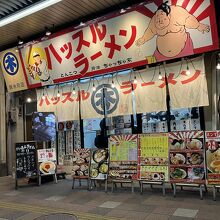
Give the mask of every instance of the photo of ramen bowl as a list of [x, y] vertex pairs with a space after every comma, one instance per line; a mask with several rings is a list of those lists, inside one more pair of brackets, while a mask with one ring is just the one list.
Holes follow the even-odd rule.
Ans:
[[182, 179], [186, 178], [187, 174], [186, 171], [180, 168], [176, 168], [172, 173], [171, 171], [171, 178], [174, 179]]
[[40, 171], [44, 174], [54, 174], [55, 172], [56, 166], [54, 162], [50, 161], [44, 161], [46, 162], [42, 162], [39, 167]]
[[107, 160], [108, 156], [108, 151], [105, 149], [100, 149], [93, 152], [93, 159], [96, 163], [100, 163], [106, 160]]
[[99, 167], [99, 172], [103, 174], [107, 174], [108, 172], [108, 164], [106, 163], [102, 163]]
[[208, 171], [212, 172], [213, 173], [220, 173], [220, 151], [219, 149], [214, 152], [212, 152], [209, 150], [206, 151], [206, 155], [207, 165]]
[[218, 170], [219, 172], [220, 168], [220, 160], [215, 160], [211, 162], [210, 167], [212, 167], [212, 168], [216, 170], [214, 171]]
[[192, 153], [190, 157], [188, 159], [189, 163], [193, 165], [198, 165], [202, 163], [204, 159], [202, 154], [198, 153]]
[[188, 169], [188, 175], [189, 179], [196, 180], [202, 180], [204, 176], [204, 168], [196, 167]]
[[99, 173], [97, 169], [94, 168], [90, 170], [90, 177], [92, 178], [96, 178], [97, 177]]
[[197, 139], [191, 139], [191, 140], [187, 142], [187, 148], [190, 150], [200, 150], [203, 146], [203, 145], [202, 141], [201, 141]]
[[170, 143], [170, 149], [173, 150], [181, 150], [185, 149], [185, 142], [183, 140], [179, 140], [175, 139], [171, 142], [173, 143]]
[[185, 156], [182, 154], [178, 153], [176, 154], [174, 155], [176, 156], [171, 157], [171, 163], [175, 165], [181, 164], [185, 164], [186, 160]]
[[119, 172], [115, 170], [113, 170], [109, 171], [109, 173], [110, 177], [114, 178], [119, 177], [120, 177], [120, 176]]

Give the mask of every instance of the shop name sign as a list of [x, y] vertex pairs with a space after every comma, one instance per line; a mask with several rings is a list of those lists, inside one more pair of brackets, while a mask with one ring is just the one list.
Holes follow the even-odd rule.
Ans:
[[[132, 90], [134, 94], [135, 98], [136, 113], [140, 113], [160, 111], [166, 111], [167, 109], [166, 99], [167, 95], [166, 90], [165, 73], [167, 77], [167, 83], [169, 91], [171, 106], [170, 104], [171, 109], [188, 108], [199, 106], [209, 106], [207, 85], [204, 64], [203, 56], [191, 59], [191, 63], [188, 66], [188, 70], [192, 74], [188, 75], [186, 73], [186, 63], [178, 62], [170, 64], [166, 64], [159, 72], [159, 68], [152, 67], [138, 72], [139, 74], [134, 73], [137, 77], [137, 83], [132, 83], [131, 80], [132, 77], [131, 72], [127, 74], [121, 74], [108, 78], [104, 77], [97, 82], [94, 82], [95, 90], [91, 83], [92, 80], [78, 84], [77, 89], [73, 94], [73, 86], [69, 84], [65, 85], [59, 87], [59, 97], [57, 97], [57, 87], [55, 86], [46, 89], [37, 89], [37, 108], [38, 112], [54, 112], [57, 117], [58, 121], [79, 120], [79, 107], [80, 107], [82, 119], [89, 118], [101, 118], [105, 116], [111, 117], [121, 115], [126, 115], [133, 114], [132, 99]], [[111, 82], [111, 81], [115, 82], [113, 88]], [[182, 66], [182, 70], [180, 72], [180, 66]], [[162, 79], [158, 79], [160, 75]]]
[[[124, 13], [117, 12], [87, 23], [84, 27], [80, 26], [69, 29], [63, 32], [53, 35], [50, 39], [26, 46], [20, 50], [19, 54], [14, 55], [20, 60], [25, 82], [28, 88], [34, 88], [55, 83], [63, 82], [80, 78], [134, 67], [151, 63], [158, 62], [213, 50], [218, 49], [218, 38], [215, 17], [215, 10], [213, 0], [202, 1], [196, 0], [171, 1], [167, 2], [154, 0], [156, 1], [146, 1], [130, 8]], [[10, 77], [13, 79], [11, 64], [5, 62], [8, 60], [3, 51], [1, 58], [3, 73], [7, 76], [10, 68]], [[9, 92], [11, 90], [7, 82]]]

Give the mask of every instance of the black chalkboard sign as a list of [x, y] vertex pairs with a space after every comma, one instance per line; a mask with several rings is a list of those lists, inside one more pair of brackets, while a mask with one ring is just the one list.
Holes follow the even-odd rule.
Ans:
[[21, 143], [16, 143], [16, 178], [19, 179], [19, 178], [32, 177], [37, 176], [37, 161], [36, 157], [37, 151], [36, 146], [36, 142], [25, 142]]

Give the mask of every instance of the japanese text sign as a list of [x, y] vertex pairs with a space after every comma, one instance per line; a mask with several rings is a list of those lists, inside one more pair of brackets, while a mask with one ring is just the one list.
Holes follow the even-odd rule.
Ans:
[[22, 68], [21, 58], [19, 56], [18, 50], [15, 48], [13, 48], [0, 53], [0, 61], [1, 67], [5, 80], [7, 88], [9, 92], [14, 92], [27, 89], [28, 88]]
[[205, 132], [206, 140], [206, 158], [207, 170], [207, 174], [208, 184], [213, 184], [215, 185], [220, 184], [220, 131], [207, 131]]
[[[64, 86], [60, 87], [60, 97], [57, 97], [57, 95], [55, 92], [55, 88], [47, 88], [47, 91], [44, 95], [44, 90], [42, 89], [37, 90], [37, 100], [38, 100], [37, 104], [37, 108], [38, 112], [54, 112], [57, 117], [57, 120], [62, 122], [63, 121], [78, 120], [79, 118], [79, 109], [80, 91], [75, 94], [72, 93], [72, 88], [69, 84]], [[85, 94], [84, 91], [81, 91], [82, 95], [81, 97], [85, 97], [83, 95]]]
[[139, 141], [138, 148], [138, 179], [146, 180], [151, 181], [168, 181], [169, 177], [168, 170], [169, 159], [168, 138], [168, 134], [166, 133], [160, 133], [156, 134], [140, 134], [138, 137], [138, 143]]
[[39, 170], [41, 175], [48, 175], [55, 174], [56, 168], [56, 160], [57, 162], [56, 153], [56, 149], [54, 148], [50, 148], [52, 149], [41, 149], [37, 150], [38, 160], [39, 166]]
[[137, 135], [114, 135], [109, 137], [109, 151], [110, 155], [109, 170], [109, 175], [111, 178], [122, 179], [137, 179]]
[[16, 178], [21, 178], [28, 177], [37, 176], [37, 170], [36, 151], [36, 142], [24, 142], [22, 143], [16, 143], [15, 147], [16, 157]]
[[[92, 84], [92, 80], [82, 83], [77, 86], [77, 91], [73, 92], [73, 86], [68, 85], [60, 86], [60, 97], [57, 97], [57, 91], [56, 87], [50, 87], [45, 94], [43, 89], [37, 90], [38, 104], [38, 111], [43, 112], [54, 111], [59, 121], [72, 120], [77, 120], [79, 117], [79, 106], [81, 111], [81, 116], [83, 119], [88, 118], [98, 118], [127, 115], [133, 114], [132, 102], [135, 102], [137, 113], [153, 112], [158, 111], [167, 111], [167, 90], [167, 84], [169, 90], [171, 107], [172, 109], [187, 108], [201, 106], [206, 106], [209, 104], [208, 99], [208, 93], [206, 75], [204, 72], [204, 62], [203, 55], [189, 61], [189, 67], [190, 74], [186, 75], [187, 67], [186, 61], [171, 63], [173, 64], [168, 64], [163, 67], [153, 67], [143, 70], [134, 72], [128, 71], [123, 74], [119, 74], [113, 77], [100, 77], [99, 82], [93, 81], [95, 86], [95, 90]], [[134, 92], [135, 101], [131, 99]], [[137, 82], [132, 81], [135, 75]], [[112, 80], [114, 83], [114, 88], [112, 85]], [[180, 66], [182, 67], [180, 72]]]
[[[20, 56], [22, 63], [22, 68], [28, 88], [40, 87], [41, 86], [80, 78], [134, 67], [147, 64], [191, 55], [213, 50], [218, 49], [218, 38], [215, 17], [215, 10], [213, 0], [208, 0], [204, 2], [199, 0], [186, 0], [180, 1], [172, 0], [168, 3], [161, 1], [153, 0], [155, 1], [146, 1], [140, 4], [133, 6], [124, 13], [117, 12], [98, 19], [94, 22], [88, 22], [85, 27], [74, 27], [50, 37], [50, 39], [32, 44], [24, 47], [20, 52]], [[6, 59], [1, 62], [5, 63]]]
[[[204, 60], [203, 56], [201, 56], [187, 61], [183, 61], [166, 65], [166, 71], [169, 73], [167, 79], [171, 103], [171, 108], [174, 109], [187, 108], [203, 106], [208, 106], [209, 104], [207, 84], [206, 76], [205, 71]], [[180, 66], [182, 67], [180, 71]]]

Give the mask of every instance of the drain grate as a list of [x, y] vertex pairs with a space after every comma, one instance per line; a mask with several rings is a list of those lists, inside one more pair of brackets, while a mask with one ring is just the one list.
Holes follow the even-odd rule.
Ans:
[[58, 214], [53, 214], [41, 216], [37, 218], [34, 219], [36, 220], [78, 220], [78, 218], [76, 216], [68, 214], [64, 214], [60, 213]]

